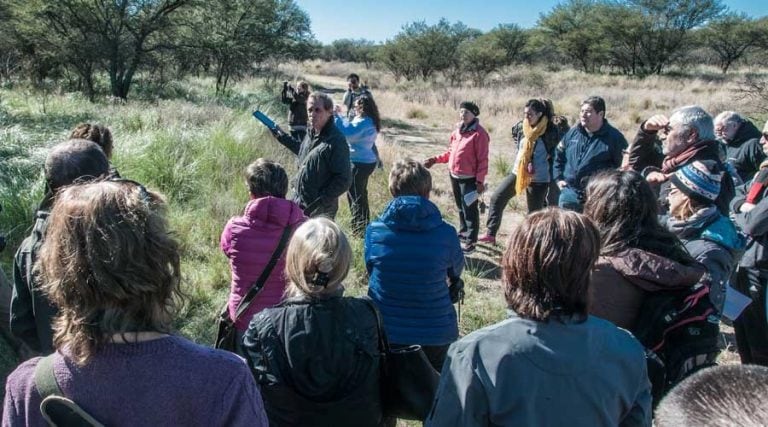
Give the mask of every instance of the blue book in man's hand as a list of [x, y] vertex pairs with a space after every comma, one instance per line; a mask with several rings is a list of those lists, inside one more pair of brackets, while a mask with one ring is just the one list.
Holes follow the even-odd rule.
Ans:
[[265, 114], [258, 110], [257, 110], [253, 112], [253, 116], [258, 120], [264, 124], [269, 130], [273, 131], [277, 129], [277, 126], [275, 122]]

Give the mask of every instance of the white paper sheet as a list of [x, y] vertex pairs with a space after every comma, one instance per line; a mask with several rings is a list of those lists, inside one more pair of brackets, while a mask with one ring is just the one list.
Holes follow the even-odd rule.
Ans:
[[467, 206], [469, 206], [476, 202], [478, 200], [479, 196], [477, 192], [478, 191], [473, 191], [464, 195], [464, 201]]

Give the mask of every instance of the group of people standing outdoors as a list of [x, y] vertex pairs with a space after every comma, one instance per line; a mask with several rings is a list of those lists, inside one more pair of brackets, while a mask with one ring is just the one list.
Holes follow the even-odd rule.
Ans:
[[[108, 128], [93, 125], [53, 148], [45, 162], [46, 193], [33, 230], [16, 255], [10, 330], [33, 354], [52, 355], [25, 361], [7, 380], [2, 425], [44, 425], [51, 381], [76, 408], [104, 424], [330, 426], [394, 426], [382, 403], [382, 332], [394, 352], [417, 344], [441, 379], [425, 426], [544, 425], [651, 425], [654, 400], [646, 348], [637, 340], [644, 301], [654, 293], [702, 286], [715, 309], [710, 314], [717, 323], [730, 285], [754, 300], [734, 323], [742, 363], [768, 365], [765, 300], [766, 254], [763, 244], [768, 228], [768, 170], [763, 149], [768, 145], [768, 123], [761, 134], [742, 130], [752, 124], [732, 112], [714, 119], [695, 105], [678, 109], [668, 118], [659, 114], [644, 121], [631, 144], [606, 120], [604, 99], [591, 96], [582, 103], [578, 123], [567, 130], [547, 99], [529, 99], [513, 132], [518, 148], [511, 172], [494, 190], [485, 235], [480, 237], [479, 198], [487, 187], [489, 135], [479, 123], [480, 107], [472, 101], [463, 102], [446, 151], [421, 162], [408, 158], [395, 161], [387, 175], [391, 199], [378, 217], [371, 220], [366, 183], [380, 161], [375, 141], [382, 122], [372, 95], [352, 73], [342, 111], [325, 92], [312, 92], [306, 83], [283, 87], [282, 100], [290, 105], [290, 133], [275, 128], [274, 138], [297, 155], [297, 172], [291, 180], [282, 166], [267, 159], [257, 159], [244, 170], [248, 201], [243, 212], [226, 223], [219, 243], [232, 271], [227, 308], [237, 330], [237, 355], [195, 344], [174, 334], [173, 324], [181, 300], [179, 245], [166, 225], [164, 196], [120, 175], [108, 162], [113, 143]], [[508, 199], [525, 192], [529, 214], [510, 233], [500, 265], [508, 318], [460, 338], [455, 304], [462, 296], [465, 255], [475, 250], [477, 242], [494, 243]], [[345, 297], [344, 282], [354, 259], [349, 239], [334, 221], [340, 195], [348, 193], [354, 235], [363, 238], [368, 298]], [[431, 199], [431, 166], [447, 162], [460, 224], [459, 230], [447, 223]], [[674, 390], [659, 408], [659, 425], [682, 425], [692, 411]], [[711, 351], [682, 362], [675, 382], [714, 363]], [[728, 416], [741, 420], [762, 415], [737, 401]], [[256, 281], [262, 286], [243, 312], [240, 307]]]

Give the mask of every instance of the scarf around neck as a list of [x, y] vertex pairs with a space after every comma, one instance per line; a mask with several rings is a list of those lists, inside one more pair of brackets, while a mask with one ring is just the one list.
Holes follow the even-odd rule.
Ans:
[[662, 165], [662, 172], [666, 174], [672, 173], [699, 153], [710, 147], [710, 145], [715, 141], [703, 140], [704, 141], [699, 141], [687, 147], [682, 151], [675, 155], [664, 159]]
[[534, 128], [532, 127], [527, 120], [523, 119], [523, 130], [524, 136], [519, 149], [522, 150], [516, 172], [517, 176], [515, 186], [516, 194], [520, 194], [530, 185], [534, 171], [528, 167], [532, 162], [533, 153], [536, 142], [546, 131], [548, 123], [548, 118], [544, 114]]

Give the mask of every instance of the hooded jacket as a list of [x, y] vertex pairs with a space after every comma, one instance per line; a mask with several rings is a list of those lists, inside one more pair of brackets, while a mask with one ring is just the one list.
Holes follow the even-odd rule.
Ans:
[[306, 214], [311, 217], [323, 215], [333, 219], [338, 209], [338, 197], [347, 192], [352, 181], [349, 150], [345, 137], [336, 127], [330, 117], [325, 126], [318, 133], [311, 129], [307, 133], [303, 141], [299, 141], [286, 134], [281, 135], [277, 140], [283, 145], [297, 155], [298, 169], [291, 182], [292, 200], [299, 204]]
[[726, 288], [746, 245], [746, 239], [736, 228], [732, 221], [721, 213], [713, 206], [700, 211], [687, 221], [681, 221], [670, 218], [667, 222], [668, 228], [679, 237], [692, 257], [704, 265], [707, 270], [710, 286], [710, 300], [721, 313], [725, 299]]
[[738, 174], [743, 182], [749, 181], [758, 170], [761, 163], [766, 157], [761, 145], [760, 140], [762, 136], [761, 132], [755, 125], [748, 121], [744, 121], [740, 126], [732, 140], [726, 142], [727, 161], [734, 166]]
[[277, 307], [264, 310], [254, 317], [244, 337], [243, 344], [246, 358], [260, 387], [270, 426], [348, 426], [373, 427], [378, 426], [382, 418], [381, 400], [379, 391], [380, 353], [378, 345], [378, 327], [372, 308], [368, 302], [355, 298], [342, 297], [343, 287], [336, 295], [323, 299], [304, 297], [290, 298]]
[[[220, 246], [222, 250], [229, 259], [231, 271], [231, 288], [228, 303], [230, 318], [234, 319], [238, 304], [254, 284], [271, 258], [286, 226], [291, 225], [294, 231], [306, 219], [300, 207], [293, 202], [283, 199], [269, 196], [252, 200], [246, 205], [243, 216], [230, 218], [221, 235]], [[285, 250], [284, 250], [258, 295], [251, 302], [247, 311], [234, 323], [238, 330], [245, 331], [254, 314], [266, 308], [277, 305], [282, 298], [286, 283], [283, 272], [285, 267]]]
[[606, 319], [624, 329], [633, 330], [645, 293], [673, 289], [682, 289], [695, 285], [706, 271], [699, 265], [688, 266], [664, 257], [639, 249], [631, 248], [611, 256], [600, 256], [592, 273], [590, 288], [591, 305], [590, 314]]
[[402, 196], [394, 199], [388, 204], [381, 216], [371, 223], [366, 230], [364, 251], [366, 267], [370, 277], [368, 294], [380, 310], [389, 342], [397, 344], [444, 345], [453, 342], [458, 336], [458, 330], [456, 313], [450, 300], [447, 282], [448, 277], [459, 278], [464, 266], [464, 259], [455, 228], [443, 221], [437, 207], [431, 201], [419, 196]]

